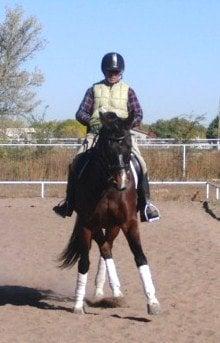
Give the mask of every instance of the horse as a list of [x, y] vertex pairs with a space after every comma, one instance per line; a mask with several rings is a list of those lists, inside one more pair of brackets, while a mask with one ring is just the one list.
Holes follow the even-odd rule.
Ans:
[[[137, 215], [137, 195], [134, 178], [131, 168], [131, 149], [132, 145], [130, 129], [132, 128], [134, 118], [132, 115], [125, 119], [119, 118], [114, 112], [108, 112], [100, 115], [102, 126], [99, 132], [96, 144], [79, 158], [79, 162], [80, 167], [76, 182], [74, 191], [75, 197], [75, 210], [77, 214], [75, 225], [69, 241], [66, 247], [61, 254], [59, 259], [61, 268], [72, 267], [78, 260], [78, 272], [75, 293], [74, 313], [80, 314], [84, 313], [84, 303], [89, 265], [89, 255], [92, 239], [97, 243], [100, 251], [100, 256], [99, 269], [96, 278], [96, 287], [95, 294], [97, 297], [103, 295], [103, 286], [105, 279], [105, 270], [107, 270], [108, 278], [110, 287], [115, 298], [122, 297], [119, 280], [112, 255], [112, 251], [113, 243], [121, 229], [126, 238], [131, 251], [133, 253], [135, 261], [143, 287], [147, 302], [147, 308], [148, 314], [158, 314], [160, 311], [160, 305], [155, 294], [155, 288], [153, 283], [149, 266], [141, 244]], [[80, 162], [82, 158], [83, 163]]]

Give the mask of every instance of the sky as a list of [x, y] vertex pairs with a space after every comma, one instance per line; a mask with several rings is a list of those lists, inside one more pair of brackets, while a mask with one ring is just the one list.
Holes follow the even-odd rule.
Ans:
[[81, 0], [22, 0], [18, 1], [0, 0], [0, 21], [3, 21], [6, 6], [13, 7], [17, 4], [22, 6], [26, 16], [32, 15], [37, 17], [43, 27], [42, 36], [48, 42], [44, 50], [40, 51], [29, 64], [31, 68], [36, 66], [45, 74], [45, 81], [42, 87], [38, 91], [38, 96], [42, 101], [42, 106], [49, 106], [47, 111], [46, 120], [54, 120], [75, 119], [75, 114], [86, 91], [94, 83], [103, 78], [100, 66], [102, 57], [108, 52], [114, 51], [118, 52], [124, 57], [126, 66], [123, 78], [136, 92], [144, 113], [143, 122], [150, 124], [161, 118], [165, 120], [180, 115], [191, 115], [195, 117], [199, 115], [205, 114], [205, 126], [217, 115], [220, 95], [220, 0]]

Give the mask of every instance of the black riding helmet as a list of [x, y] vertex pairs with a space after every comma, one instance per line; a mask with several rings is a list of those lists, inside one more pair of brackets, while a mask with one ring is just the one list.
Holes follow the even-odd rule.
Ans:
[[101, 65], [101, 68], [104, 75], [109, 71], [116, 71], [123, 72], [125, 67], [124, 59], [123, 58], [120, 54], [113, 52], [109, 53], [108, 53], [103, 57]]

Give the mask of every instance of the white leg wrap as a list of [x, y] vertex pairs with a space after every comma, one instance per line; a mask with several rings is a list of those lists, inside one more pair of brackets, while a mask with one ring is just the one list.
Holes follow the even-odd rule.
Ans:
[[149, 304], [158, 303], [158, 301], [156, 298], [155, 294], [155, 290], [152, 279], [150, 269], [148, 265], [143, 265], [139, 267], [138, 268], [140, 275], [140, 277], [142, 282], [144, 291], [147, 298], [148, 305]]
[[120, 290], [120, 283], [117, 274], [114, 262], [112, 258], [105, 260], [109, 281], [110, 286], [113, 292], [113, 296], [115, 297], [119, 297], [123, 295], [122, 294]]
[[99, 262], [98, 269], [96, 276], [95, 283], [96, 288], [95, 291], [95, 296], [102, 296], [104, 294], [103, 290], [106, 277], [106, 264], [104, 258], [100, 256]]
[[84, 274], [78, 273], [77, 282], [75, 293], [75, 303], [74, 307], [77, 308], [83, 308], [83, 302], [85, 294], [86, 285], [87, 281], [87, 277], [88, 273]]

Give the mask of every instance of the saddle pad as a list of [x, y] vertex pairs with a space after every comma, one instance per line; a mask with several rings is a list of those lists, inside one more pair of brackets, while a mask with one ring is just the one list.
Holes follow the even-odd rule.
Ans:
[[136, 173], [135, 167], [132, 161], [130, 161], [130, 166], [135, 182], [135, 187], [137, 190], [138, 182], [138, 178], [137, 171]]

